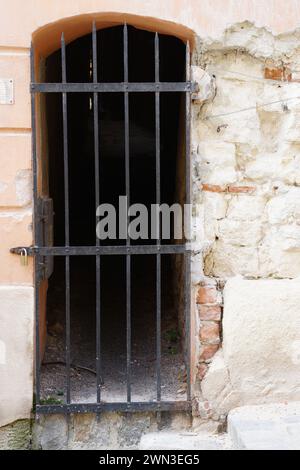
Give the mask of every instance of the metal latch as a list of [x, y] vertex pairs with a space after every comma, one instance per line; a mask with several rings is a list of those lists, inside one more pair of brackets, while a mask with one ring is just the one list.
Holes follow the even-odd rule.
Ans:
[[[10, 252], [21, 256], [21, 266], [28, 266], [28, 256], [39, 255], [39, 247], [43, 246], [45, 247], [49, 247], [53, 246], [53, 202], [51, 198], [41, 197], [43, 198], [38, 198], [36, 206], [36, 217], [39, 222], [36, 236], [39, 241], [37, 246], [32, 245], [28, 247], [24, 246], [14, 247], [10, 249]], [[53, 256], [39, 256], [38, 271], [36, 274], [38, 280], [44, 280], [49, 278], [53, 271]]]
[[23, 255], [25, 255], [24, 254], [26, 250], [27, 256], [32, 256], [35, 252], [35, 248], [32, 244], [31, 246], [27, 247], [22, 246], [10, 248], [10, 252], [14, 254]]
[[21, 265], [23, 266], [27, 266], [28, 264], [28, 256], [32, 256], [34, 253], [34, 247], [32, 246], [28, 247], [14, 247], [10, 249], [10, 252], [14, 254], [18, 254], [20, 257]]

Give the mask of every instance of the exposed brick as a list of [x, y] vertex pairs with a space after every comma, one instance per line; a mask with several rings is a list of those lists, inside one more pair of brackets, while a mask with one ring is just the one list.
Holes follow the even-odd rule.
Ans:
[[233, 193], [251, 193], [255, 191], [256, 189], [256, 187], [252, 186], [229, 186], [228, 188], [228, 192]]
[[220, 326], [218, 322], [210, 321], [206, 321], [202, 323], [200, 330], [200, 340], [203, 342], [215, 344], [220, 342]]
[[221, 193], [219, 192], [240, 193], [251, 193], [255, 191], [257, 187], [253, 186], [242, 186], [231, 185], [225, 186], [202, 183], [202, 190], [205, 191], [214, 192]]
[[216, 192], [225, 192], [227, 191], [227, 187], [225, 186], [216, 185], [208, 184], [204, 184], [206, 183], [202, 184], [202, 189], [203, 191]]
[[215, 287], [209, 286], [200, 286], [198, 290], [196, 302], [200, 304], [213, 304], [217, 303], [217, 290]]
[[199, 380], [202, 380], [204, 377], [208, 369], [208, 365], [207, 365], [204, 363], [200, 363], [198, 366], [198, 376]]
[[205, 361], [207, 361], [211, 359], [218, 350], [219, 349], [219, 345], [217, 344], [209, 344], [205, 345], [202, 345], [201, 350], [200, 356], [200, 360]]
[[292, 79], [292, 74], [290, 69], [286, 67], [272, 67], [274, 68], [269, 67], [265, 67], [264, 72], [264, 78], [267, 79], [285, 81], [291, 81]]
[[221, 307], [217, 305], [210, 306], [204, 305], [199, 305], [199, 315], [201, 320], [207, 320], [220, 321], [221, 319]]

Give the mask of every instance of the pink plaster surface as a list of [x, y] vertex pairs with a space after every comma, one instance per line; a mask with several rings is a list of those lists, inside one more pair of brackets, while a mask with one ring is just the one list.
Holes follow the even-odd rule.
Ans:
[[192, 30], [202, 37], [217, 37], [231, 24], [247, 20], [258, 26], [264, 26], [275, 34], [291, 31], [299, 27], [300, 21], [300, 0], [162, 0], [109, 0], [53, 0], [9, 0], [0, 0], [0, 7], [1, 14], [0, 21], [0, 47], [29, 47], [32, 33], [40, 28], [64, 18], [80, 15], [89, 15], [105, 13], [125, 13], [158, 19], [182, 25]]

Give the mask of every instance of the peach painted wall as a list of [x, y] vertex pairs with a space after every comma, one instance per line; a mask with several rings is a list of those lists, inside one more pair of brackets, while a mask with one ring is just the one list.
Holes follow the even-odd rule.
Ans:
[[253, 22], [258, 26], [264, 26], [278, 34], [299, 27], [300, 19], [300, 4], [298, 0], [153, 0], [87, 0], [25, 0], [0, 0], [0, 6], [1, 12], [0, 45], [7, 47], [28, 47], [30, 43], [32, 32], [46, 25], [67, 17], [83, 14], [105, 13], [109, 12], [126, 13], [156, 18], [181, 24], [197, 32], [198, 35], [216, 37], [220, 35], [225, 28], [236, 22], [247, 20]]

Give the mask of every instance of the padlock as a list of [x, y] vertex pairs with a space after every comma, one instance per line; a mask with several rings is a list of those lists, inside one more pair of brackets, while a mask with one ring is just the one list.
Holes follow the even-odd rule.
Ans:
[[28, 264], [28, 256], [26, 248], [23, 248], [21, 251], [21, 265], [23, 266], [27, 266]]

